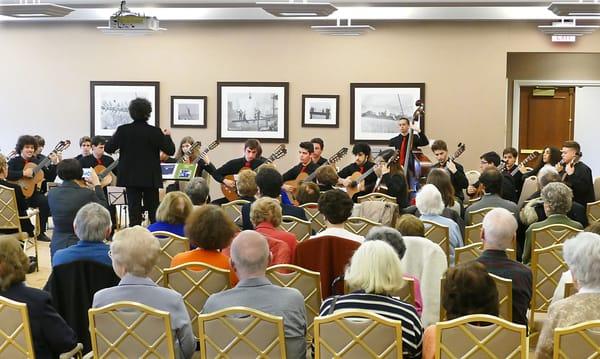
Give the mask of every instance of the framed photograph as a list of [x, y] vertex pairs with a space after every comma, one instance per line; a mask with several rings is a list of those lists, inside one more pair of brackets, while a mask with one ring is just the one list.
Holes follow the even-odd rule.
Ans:
[[289, 83], [285, 82], [217, 82], [217, 140], [225, 142], [233, 142], [244, 141], [249, 138], [256, 138], [264, 142], [288, 143], [288, 101]]
[[171, 96], [171, 127], [192, 128], [206, 128], [207, 96]]
[[108, 81], [90, 81], [91, 136], [111, 136], [118, 126], [132, 122], [128, 109], [130, 101], [138, 97], [147, 99], [152, 105], [152, 111], [148, 123], [155, 126], [159, 127], [159, 115], [160, 111], [159, 100], [159, 82]]
[[339, 127], [338, 117], [339, 119], [339, 95], [303, 95], [302, 98], [302, 127]]
[[[387, 144], [389, 139], [399, 134], [398, 122], [399, 118], [406, 117], [411, 121], [416, 108], [416, 100], [425, 101], [425, 83], [351, 83], [351, 128], [350, 143], [365, 142], [376, 144]], [[424, 130], [424, 122], [419, 119], [415, 119], [422, 130]]]

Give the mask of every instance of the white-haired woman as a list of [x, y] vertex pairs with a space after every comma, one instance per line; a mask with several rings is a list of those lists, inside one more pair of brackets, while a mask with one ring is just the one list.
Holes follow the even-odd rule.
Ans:
[[536, 350], [536, 358], [553, 358], [553, 336], [555, 328], [567, 327], [587, 321], [600, 319], [600, 235], [588, 232], [583, 232], [565, 242], [563, 249], [563, 257], [569, 268], [578, 293], [569, 297], [551, 304], [548, 310], [548, 317], [542, 329]]
[[352, 257], [350, 265], [346, 271], [344, 277], [351, 293], [344, 295], [327, 298], [322, 304], [320, 311], [321, 316], [330, 314], [338, 310], [351, 309], [367, 310], [391, 319], [400, 321], [402, 325], [403, 354], [405, 358], [412, 358], [421, 357], [422, 336], [422, 324], [414, 306], [394, 297], [401, 289], [404, 284], [400, 260], [393, 247], [384, 241], [376, 240], [365, 242], [359, 247]]
[[450, 244], [450, 262], [454, 264], [454, 249], [463, 245], [463, 239], [458, 224], [450, 219], [441, 215], [445, 207], [441, 194], [437, 188], [431, 184], [425, 184], [417, 194], [416, 199], [416, 206], [421, 214], [420, 219], [430, 221], [445, 226], [449, 228]]
[[195, 339], [192, 331], [190, 319], [181, 295], [173, 290], [157, 286], [148, 276], [157, 261], [160, 250], [159, 242], [147, 229], [140, 226], [136, 226], [119, 231], [114, 235], [110, 253], [114, 271], [121, 279], [119, 286], [103, 289], [94, 294], [93, 307], [101, 307], [119, 301], [131, 301], [141, 303], [157, 309], [169, 312], [171, 317], [171, 324], [174, 337], [176, 341], [175, 345], [179, 358], [191, 358], [195, 349]]

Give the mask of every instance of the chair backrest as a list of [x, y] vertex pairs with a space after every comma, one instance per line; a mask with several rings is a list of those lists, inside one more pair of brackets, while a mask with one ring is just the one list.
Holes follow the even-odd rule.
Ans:
[[285, 342], [283, 322], [283, 318], [247, 308], [239, 307], [231, 307], [209, 314], [201, 314], [199, 318], [200, 350], [202, 358], [285, 358]]
[[455, 248], [455, 265], [459, 265], [459, 264], [468, 262], [476, 259], [480, 256], [483, 249], [483, 245], [480, 241], [480, 243], [476, 243], [467, 245], [462, 247]]
[[[489, 315], [475, 314], [436, 324], [435, 358], [527, 358], [529, 353], [529, 346], [525, 326], [514, 324], [504, 319]], [[482, 327], [483, 323], [490, 323]]]
[[175, 352], [169, 312], [157, 310], [142, 304], [124, 301], [111, 304], [103, 307], [89, 309], [90, 332], [94, 358], [120, 357], [125, 358], [158, 357], [175, 359]]
[[600, 220], [600, 200], [591, 203], [587, 203], [587, 205], [586, 212], [588, 221], [590, 224]]
[[35, 358], [27, 305], [24, 303], [20, 303], [0, 296], [0, 357], [5, 358], [22, 358], [33, 359]]
[[563, 244], [559, 244], [541, 249], [534, 249], [532, 255], [531, 263], [532, 275], [532, 291], [530, 321], [530, 327], [533, 328], [535, 312], [547, 312], [550, 303], [561, 276], [568, 268], [562, 257]]
[[372, 312], [360, 310], [341, 310], [329, 315], [315, 318], [315, 358], [343, 358], [347, 359], [362, 358], [402, 358], [402, 329], [401, 322], [396, 320], [390, 320]]
[[573, 282], [566, 282], [564, 288], [564, 293], [563, 298], [566, 298], [577, 293], [578, 291]]
[[227, 216], [236, 224], [241, 227], [243, 222], [242, 217], [242, 211], [241, 209], [244, 204], [250, 203], [249, 201], [245, 200], [238, 199], [224, 204], [221, 207]]
[[581, 323], [572, 326], [554, 329], [554, 343], [553, 358], [558, 359], [563, 358], [567, 359], [574, 358], [596, 358], [600, 352], [600, 320], [594, 320]]
[[215, 267], [209, 264], [200, 262], [188, 262], [172, 268], [168, 268], [164, 269], [164, 286], [173, 289], [182, 295], [185, 305], [190, 317], [195, 336], [199, 338], [197, 320], [206, 301], [211, 294], [217, 293], [230, 288], [230, 271]]
[[522, 190], [517, 204], [519, 208], [521, 208], [524, 202], [535, 193], [538, 189], [537, 177], [535, 176], [530, 176], [525, 179], [523, 183]]
[[311, 224], [312, 230], [316, 233], [323, 231], [326, 227], [326, 222], [324, 215], [319, 211], [318, 207], [318, 203], [307, 203], [299, 206], [304, 210], [306, 217]]
[[498, 291], [499, 307], [499, 317], [508, 321], [512, 321], [512, 306], [513, 302], [512, 293], [512, 280], [495, 275], [491, 273], [489, 274], [495, 282]]
[[476, 170], [469, 170], [465, 172], [465, 175], [470, 185], [474, 185], [477, 181], [478, 182], [480, 176], [480, 172]]
[[464, 241], [465, 245], [476, 243], [481, 243], [481, 235], [482, 223], [478, 223], [478, 224], [471, 225], [469, 226], [465, 226]]
[[469, 212], [469, 222], [471, 222], [466, 224], [470, 226], [472, 225], [482, 223], [484, 218], [487, 213], [493, 209], [495, 208], [491, 207], [485, 207], [487, 208], [482, 208], [478, 210], [472, 211]]
[[575, 236], [578, 233], [583, 231], [570, 226], [562, 224], [553, 224], [555, 225], [550, 225], [537, 229], [532, 229], [531, 244], [531, 250], [545, 248], [554, 245], [563, 243], [568, 239]]
[[405, 302], [414, 306], [415, 306], [415, 302], [416, 300], [414, 286], [415, 281], [414, 278], [407, 277], [403, 277], [405, 284], [397, 295], [401, 300]]
[[396, 202], [392, 203], [385, 201], [363, 201], [363, 202], [354, 206], [352, 213], [352, 217], [356, 217], [367, 218], [374, 222], [378, 223], [382, 225], [394, 227], [396, 223], [399, 213], [398, 205]]
[[439, 224], [435, 222], [426, 220], [422, 220], [425, 227], [425, 238], [426, 238], [439, 245], [443, 250], [449, 264], [450, 252], [450, 244], [449, 227]]
[[303, 220], [293, 216], [286, 216], [288, 215], [282, 217], [282, 220], [279, 228], [287, 232], [295, 235], [298, 243], [300, 243], [311, 237], [312, 231], [312, 227], [311, 222]]
[[171, 262], [174, 256], [178, 254], [190, 250], [190, 245], [188, 239], [169, 232], [161, 231], [151, 232], [160, 242], [161, 249], [159, 257], [149, 276], [156, 283], [160, 285], [163, 283], [163, 272], [165, 268], [169, 268], [171, 266]]
[[18, 230], [18, 232], [22, 232], [17, 204], [16, 200], [15, 189], [1, 185], [0, 186], [0, 229], [7, 229]]
[[600, 176], [594, 178], [593, 184], [595, 195], [595, 199], [596, 201], [600, 200]]
[[357, 203], [361, 203], [367, 201], [379, 201], [393, 203], [397, 203], [397, 201], [395, 197], [386, 194], [375, 192], [373, 192], [368, 194], [361, 196], [357, 198]]
[[370, 229], [377, 226], [381, 226], [381, 224], [373, 221], [369, 219], [360, 217], [349, 217], [344, 224], [344, 228], [349, 231], [353, 233], [364, 237], [368, 233]]
[[307, 317], [307, 342], [312, 342], [313, 334], [313, 323], [314, 317], [318, 316], [322, 300], [321, 281], [319, 272], [311, 271], [294, 265], [280, 264], [268, 268], [266, 274], [272, 283], [277, 286], [294, 288], [300, 291], [304, 298]]

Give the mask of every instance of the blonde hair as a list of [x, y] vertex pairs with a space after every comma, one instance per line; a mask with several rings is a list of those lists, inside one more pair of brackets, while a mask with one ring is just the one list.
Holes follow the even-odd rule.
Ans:
[[0, 235], [0, 290], [4, 291], [14, 284], [17, 283], [23, 282], [29, 267], [29, 260], [27, 256], [24, 252], [21, 246], [17, 235]]
[[110, 248], [113, 262], [123, 267], [125, 272], [140, 277], [146, 277], [151, 271], [158, 259], [160, 252], [160, 244], [158, 239], [153, 236], [149, 230], [138, 225], [133, 227], [124, 229], [115, 233]]
[[250, 219], [253, 225], [255, 226], [265, 221], [271, 223], [274, 227], [278, 227], [281, 223], [282, 217], [282, 210], [278, 200], [268, 197], [262, 197], [253, 202], [251, 206], [250, 215]]
[[[159, 221], [174, 224], [183, 224], [193, 209], [193, 205], [186, 193], [179, 191], [174, 191], [166, 194], [156, 211], [156, 219]], [[183, 201], [183, 208], [180, 207], [180, 201]]]
[[367, 293], [390, 295], [397, 294], [405, 284], [403, 277], [403, 272], [401, 262], [393, 247], [384, 241], [376, 240], [374, 241], [367, 241], [362, 244], [352, 256], [350, 266], [347, 268], [344, 276], [350, 290], [354, 291], [359, 290], [363, 290]]
[[4, 170], [6, 170], [8, 165], [7, 163], [7, 159], [4, 155], [0, 154], [0, 173], [3, 173], [4, 175], [8, 175], [7, 171]]
[[424, 237], [425, 234], [425, 230], [423, 222], [415, 216], [411, 214], [404, 214], [397, 220], [395, 228], [404, 236], [411, 236]]
[[256, 179], [256, 172], [249, 170], [244, 170], [239, 173], [238, 178], [236, 182], [236, 187], [239, 195], [243, 197], [248, 197], [255, 196], [258, 191], [258, 186], [257, 188], [255, 177]]

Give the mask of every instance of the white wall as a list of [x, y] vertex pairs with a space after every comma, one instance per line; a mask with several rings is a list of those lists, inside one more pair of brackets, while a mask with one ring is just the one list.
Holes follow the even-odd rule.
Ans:
[[586, 163], [592, 170], [592, 176], [600, 176], [600, 87], [585, 86], [576, 88], [575, 99], [575, 118], [574, 139], [581, 145], [583, 156], [582, 161]]

